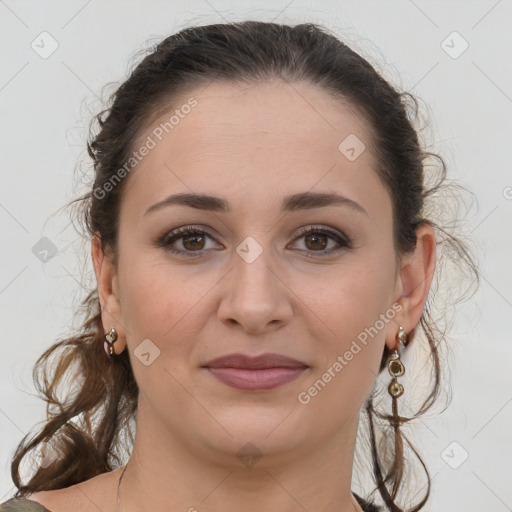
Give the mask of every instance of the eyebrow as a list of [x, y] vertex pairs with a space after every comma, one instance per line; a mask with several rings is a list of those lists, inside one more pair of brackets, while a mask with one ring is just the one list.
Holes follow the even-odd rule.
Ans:
[[[335, 193], [320, 193], [304, 192], [285, 197], [282, 203], [281, 211], [285, 211], [290, 212], [325, 207], [333, 205], [337, 205], [348, 206], [361, 213], [368, 214], [364, 208], [358, 203], [348, 198]], [[209, 195], [192, 193], [181, 193], [170, 196], [159, 202], [154, 204], [147, 209], [144, 215], [157, 210], [173, 205], [180, 205], [206, 211], [223, 212], [230, 213], [231, 209], [228, 202], [221, 198]]]

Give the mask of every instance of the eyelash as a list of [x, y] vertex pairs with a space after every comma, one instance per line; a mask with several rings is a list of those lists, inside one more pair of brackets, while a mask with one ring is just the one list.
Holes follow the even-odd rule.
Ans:
[[[317, 251], [307, 250], [299, 250], [302, 252], [309, 252], [318, 253], [318, 256], [308, 256], [313, 258], [320, 257], [324, 257], [352, 247], [352, 242], [350, 238], [344, 234], [338, 232], [321, 226], [308, 226], [300, 229], [299, 234], [294, 241], [311, 234], [320, 234], [327, 235], [338, 243], [340, 247], [333, 249]], [[207, 231], [201, 229], [194, 226], [184, 226], [167, 233], [158, 240], [158, 246], [164, 248], [165, 250], [175, 254], [186, 255], [186, 257], [196, 258], [201, 256], [205, 251], [188, 251], [172, 249], [169, 245], [189, 235], [205, 235], [212, 238]]]

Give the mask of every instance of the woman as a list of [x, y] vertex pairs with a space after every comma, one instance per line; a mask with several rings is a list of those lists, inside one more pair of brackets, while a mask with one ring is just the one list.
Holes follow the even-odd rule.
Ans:
[[[421, 510], [429, 497], [430, 481], [416, 502], [404, 508], [402, 492], [420, 492], [410, 487], [404, 461], [409, 450], [421, 459], [399, 427], [430, 407], [439, 392], [439, 339], [427, 303], [436, 265], [436, 233], [474, 270], [465, 246], [424, 215], [426, 202], [444, 180], [444, 162], [438, 184], [428, 189], [424, 177], [425, 161], [433, 156], [423, 150], [409, 116], [408, 95], [396, 91], [362, 57], [318, 26], [247, 22], [188, 28], [164, 40], [138, 66], [114, 94], [111, 107], [97, 115], [100, 130], [87, 145], [95, 167], [95, 181], [90, 193], [78, 200], [90, 237], [97, 285], [85, 302], [86, 318], [81, 332], [54, 345], [40, 357], [39, 366], [57, 351], [65, 349], [43, 394], [54, 409], [40, 435], [19, 445], [12, 462], [12, 476], [18, 491], [0, 510], [159, 511], [169, 510], [330, 511]], [[417, 415], [399, 409], [406, 390], [402, 350], [413, 341], [429, 348], [434, 380]], [[360, 411], [366, 414], [373, 476], [383, 507], [350, 490]], [[35, 448], [41, 457], [36, 474], [24, 485], [19, 474], [20, 461]], [[64, 374], [79, 383], [64, 401], [54, 393]], [[376, 377], [384, 370], [389, 411], [374, 406], [375, 398], [383, 396]], [[128, 463], [121, 467], [123, 442], [132, 451]], [[381, 451], [390, 434], [390, 448]]]

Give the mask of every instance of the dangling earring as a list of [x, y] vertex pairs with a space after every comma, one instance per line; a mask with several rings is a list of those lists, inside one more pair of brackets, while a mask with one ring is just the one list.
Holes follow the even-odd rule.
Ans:
[[405, 371], [405, 367], [400, 359], [400, 354], [407, 342], [408, 338], [407, 332], [400, 326], [396, 337], [398, 341], [399, 347], [393, 351], [388, 362], [388, 371], [393, 378], [388, 387], [388, 393], [392, 396], [394, 403], [396, 398], [400, 397], [404, 393], [404, 389], [403, 385], [397, 382], [397, 377], [404, 375]]
[[400, 476], [395, 479], [391, 495], [393, 501], [397, 494], [401, 482], [402, 466], [404, 459], [403, 442], [400, 427], [403, 420], [398, 413], [397, 398], [401, 396], [404, 392], [404, 386], [397, 382], [397, 378], [405, 374], [405, 368], [400, 358], [400, 354], [408, 340], [408, 334], [401, 325], [396, 335], [398, 346], [392, 353], [388, 362], [388, 370], [392, 378], [388, 387], [388, 391], [392, 398], [392, 415], [388, 417], [390, 424], [393, 428], [394, 432], [394, 458], [392, 468], [398, 468], [398, 473]]
[[107, 354], [109, 360], [113, 360], [115, 358], [116, 354], [115, 354], [113, 346], [115, 342], [118, 338], [118, 335], [116, 330], [115, 327], [112, 327], [109, 333], [105, 336], [105, 340], [108, 345]]

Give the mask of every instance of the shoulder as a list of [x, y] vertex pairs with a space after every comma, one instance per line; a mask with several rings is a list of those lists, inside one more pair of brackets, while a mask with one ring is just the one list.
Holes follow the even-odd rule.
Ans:
[[59, 489], [53, 490], [41, 491], [29, 494], [21, 498], [12, 498], [4, 503], [0, 504], [0, 512], [60, 512], [67, 509], [71, 504], [68, 489]]
[[111, 472], [104, 473], [83, 482], [59, 489], [40, 491], [30, 494], [23, 498], [13, 498], [0, 504], [0, 512], [67, 512], [71, 509], [75, 512], [96, 512], [100, 509], [105, 512], [116, 510], [117, 501], [115, 501], [119, 471], [115, 470]]
[[12, 498], [7, 501], [0, 503], [0, 512], [52, 512], [39, 503], [26, 498]]

